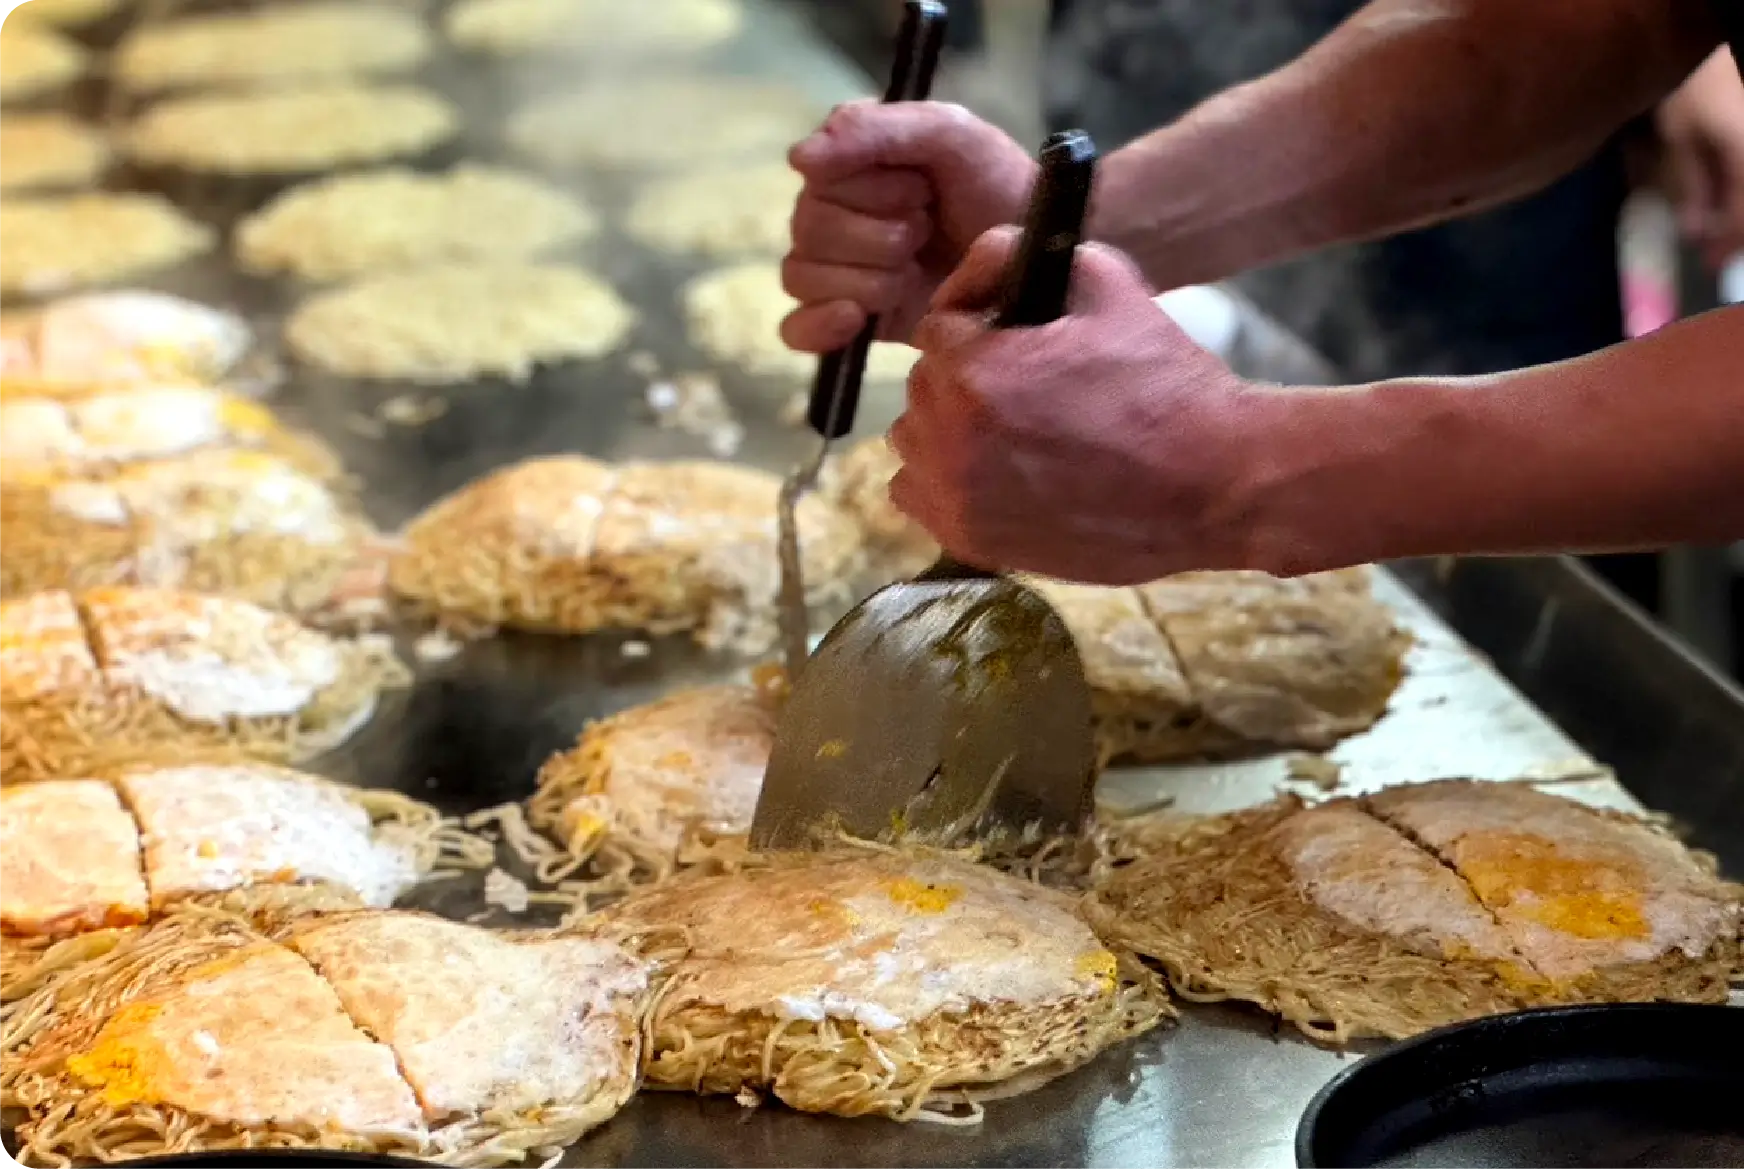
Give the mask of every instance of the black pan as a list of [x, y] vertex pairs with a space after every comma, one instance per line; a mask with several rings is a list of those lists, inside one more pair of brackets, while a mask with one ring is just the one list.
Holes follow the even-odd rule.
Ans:
[[1744, 1008], [1679, 1004], [1622, 1004], [1543, 1009], [1496, 1016], [1437, 1030], [1362, 1060], [1334, 1077], [1312, 1100], [1297, 1129], [1296, 1160], [1305, 1169], [1365, 1166], [1513, 1167], [1518, 1166], [1744, 1166]]

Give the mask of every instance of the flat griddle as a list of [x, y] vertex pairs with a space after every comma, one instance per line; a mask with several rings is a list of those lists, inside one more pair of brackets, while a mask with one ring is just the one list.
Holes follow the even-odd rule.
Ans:
[[[1182, 1025], [1150, 1034], [1015, 1102], [989, 1105], [987, 1124], [970, 1130], [805, 1116], [774, 1107], [748, 1113], [730, 1100], [648, 1092], [564, 1156], [563, 1165], [1291, 1165], [1294, 1126], [1311, 1096], [1349, 1060], [1279, 1033], [1269, 1019], [1239, 1007], [1188, 1008]], [[441, 495], [500, 465], [533, 455], [576, 451], [604, 459], [708, 457], [700, 438], [652, 425], [630, 354], [650, 353], [667, 373], [711, 369], [686, 338], [677, 298], [682, 282], [714, 265], [646, 252], [614, 230], [634, 184], [621, 176], [545, 171], [583, 193], [601, 210], [607, 230], [570, 254], [608, 277], [643, 316], [625, 349], [603, 361], [547, 367], [522, 386], [494, 380], [438, 389], [337, 379], [295, 368], [269, 403], [290, 420], [321, 432], [364, 483], [364, 503], [377, 524], [392, 530]], [[1552, 789], [1627, 808], [1631, 797], [1421, 601], [1450, 602], [1519, 677], [1541, 681], [1560, 655], [1600, 653], [1617, 617], [1613, 603], [1554, 561], [1547, 568], [1488, 561], [1440, 575], [1431, 565], [1408, 568], [1413, 590], [1383, 573], [1380, 594], [1421, 638], [1409, 676], [1382, 724], [1335, 749], [1349, 791], [1457, 773], [1491, 779], [1590, 776]], [[418, 664], [415, 688], [389, 697], [362, 734], [310, 768], [344, 781], [398, 789], [456, 815], [528, 797], [538, 765], [571, 743], [585, 723], [681, 686], [723, 680], [744, 670], [743, 660], [701, 652], [686, 639], [613, 634], [563, 639], [506, 632], [439, 664]], [[1565, 670], [1547, 694], [1582, 739], [1616, 732], [1616, 709], [1652, 712], [1647, 732], [1677, 744], [1675, 710], [1700, 711], [1699, 738], [1664, 778], [1744, 808], [1744, 770], [1728, 770], [1728, 759], [1744, 757], [1744, 702], [1712, 680], [1685, 673], [1686, 659], [1656, 643], [1635, 651], [1629, 671]], [[504, 116], [525, 99], [575, 84], [574, 63], [493, 65], [442, 54], [416, 76], [461, 107], [464, 138], [418, 162], [433, 167], [464, 158], [518, 163], [497, 134]], [[819, 41], [789, 7], [747, 0], [747, 35], [693, 68], [784, 80], [814, 96], [819, 110], [873, 86]], [[1215, 812], [1265, 799], [1290, 782], [1287, 756], [1237, 762], [1119, 770], [1104, 778], [1100, 795], [1111, 808], [1134, 808], [1168, 796], [1185, 808]], [[784, 406], [802, 385], [717, 369], [724, 391], [747, 434], [737, 459], [779, 474], [809, 450], [812, 435], [782, 421]], [[269, 336], [300, 293], [292, 281], [255, 279], [231, 269], [221, 252], [143, 283], [245, 313]], [[110, 185], [155, 188], [224, 227], [286, 184], [192, 180], [120, 170]], [[504, 926], [548, 924], [552, 914], [490, 911], [477, 879], [431, 882], [409, 902], [446, 916]], [[354, 429], [384, 402], [407, 395], [447, 410], [422, 426], [378, 425], [379, 438]], [[900, 387], [868, 384], [858, 433], [879, 433], [898, 412]], [[1485, 601], [1507, 585], [1520, 611], [1548, 619], [1523, 623]], [[73, 99], [87, 111], [104, 108], [101, 86], [81, 85]], [[1472, 599], [1470, 571], [1497, 574]], [[415, 629], [399, 638], [409, 661]], [[1600, 703], [1578, 686], [1604, 687]]]

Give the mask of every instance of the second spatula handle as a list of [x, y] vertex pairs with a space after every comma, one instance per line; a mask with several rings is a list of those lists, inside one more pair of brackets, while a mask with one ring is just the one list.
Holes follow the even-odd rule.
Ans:
[[[807, 420], [814, 432], [828, 441], [846, 436], [853, 429], [866, 363], [880, 326], [876, 315], [869, 317], [856, 338], [848, 346], [820, 357], [808, 403]], [[924, 101], [929, 96], [946, 29], [947, 9], [939, 0], [907, 0], [884, 102]]]
[[[1098, 154], [1090, 136], [1080, 131], [1066, 131], [1049, 136], [1039, 155], [1040, 166], [1016, 253], [1006, 273], [994, 319], [996, 329], [1033, 327], [1054, 322], [1065, 314], [1075, 250], [1082, 239]], [[918, 579], [983, 579], [997, 574], [963, 563], [946, 554]]]

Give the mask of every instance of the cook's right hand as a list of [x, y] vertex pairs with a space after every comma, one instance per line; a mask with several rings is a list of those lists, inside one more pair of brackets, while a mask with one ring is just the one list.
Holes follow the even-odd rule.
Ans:
[[1036, 171], [1035, 162], [1010, 136], [958, 106], [935, 102], [880, 103], [866, 99], [838, 106], [819, 130], [793, 147], [788, 158], [805, 182], [792, 219], [793, 247], [781, 266], [784, 288], [801, 303], [782, 323], [783, 340], [798, 351], [824, 353], [849, 344], [871, 314], [880, 315], [880, 338], [904, 341], [927, 310], [934, 291], [957, 266], [972, 243], [992, 226], [1020, 221]]

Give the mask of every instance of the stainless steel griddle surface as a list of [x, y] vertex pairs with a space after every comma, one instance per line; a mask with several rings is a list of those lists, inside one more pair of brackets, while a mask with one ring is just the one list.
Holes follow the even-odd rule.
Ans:
[[[647, 1093], [563, 1158], [564, 1165], [1288, 1165], [1295, 1121], [1313, 1092], [1349, 1058], [1314, 1048], [1243, 1009], [1189, 1008], [1181, 1025], [1135, 1042], [1028, 1097], [989, 1106], [985, 1125], [964, 1129], [805, 1117], [772, 1107], [749, 1113], [730, 1101]], [[546, 369], [522, 386], [494, 381], [440, 389], [346, 382], [294, 367], [270, 404], [333, 441], [363, 483], [365, 503], [377, 523], [393, 529], [442, 494], [503, 463], [542, 453], [576, 451], [607, 458], [707, 457], [701, 439], [654, 426], [642, 402], [649, 378], [632, 370], [632, 352], [651, 354], [668, 374], [710, 368], [686, 338], [676, 297], [683, 281], [708, 265], [642, 251], [616, 232], [633, 176], [547, 171], [599, 206], [609, 227], [573, 256], [608, 277], [643, 314], [631, 344], [608, 360]], [[416, 688], [392, 698], [353, 744], [314, 766], [336, 778], [400, 789], [456, 814], [527, 797], [536, 767], [553, 751], [568, 746], [587, 721], [685, 684], [723, 678], [745, 663], [700, 653], [686, 641], [613, 635], [558, 640], [510, 633], [473, 645], [443, 664], [420, 666]], [[1384, 722], [1334, 751], [1349, 790], [1453, 774], [1492, 778], [1591, 776], [1558, 789], [1628, 807], [1627, 794], [1394, 578], [1387, 577], [1381, 594], [1420, 636], [1411, 674]], [[420, 72], [465, 112], [465, 138], [420, 163], [432, 167], [465, 157], [517, 162], [500, 137], [504, 114], [537, 93], [561, 90], [587, 68], [570, 61], [492, 66], [449, 55]], [[832, 102], [868, 90], [867, 82], [815, 40], [789, 11], [746, 0], [751, 23], [738, 44], [684, 69], [785, 79], [814, 97], [819, 116]], [[1123, 770], [1106, 777], [1101, 795], [1111, 807], [1139, 807], [1166, 796], [1186, 808], [1215, 810], [1263, 800], [1288, 783], [1288, 760], [1281, 756], [1231, 764]], [[779, 421], [795, 385], [717, 370], [746, 436], [739, 460], [781, 472], [808, 449], [809, 437]], [[151, 285], [246, 312], [269, 335], [302, 291], [290, 282], [241, 276], [218, 255], [151, 280]], [[225, 227], [283, 185], [121, 173], [114, 185], [151, 185]], [[478, 881], [433, 883], [413, 903], [456, 917], [478, 917], [483, 909]], [[384, 402], [407, 395], [444, 412], [418, 427], [383, 423], [375, 415]], [[882, 430], [898, 410], [900, 388], [869, 386], [860, 431]], [[576, 126], [575, 134], [612, 134], [610, 126]], [[492, 924], [535, 924], [498, 913]]]

